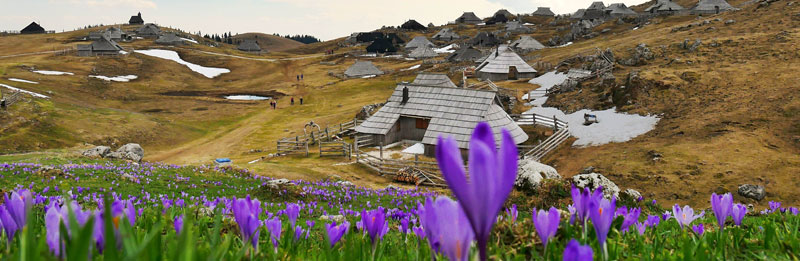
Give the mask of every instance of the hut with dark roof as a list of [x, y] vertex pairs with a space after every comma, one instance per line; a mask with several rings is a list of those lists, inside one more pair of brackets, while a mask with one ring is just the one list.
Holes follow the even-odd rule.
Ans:
[[538, 7], [536, 11], [532, 13], [532, 15], [537, 16], [542, 16], [551, 17], [555, 16], [555, 13], [551, 11], [552, 10], [548, 7]]
[[441, 41], [450, 41], [455, 40], [460, 38], [460, 36], [450, 28], [443, 28], [431, 38]]
[[448, 56], [447, 60], [451, 62], [476, 62], [484, 56], [482, 52], [472, 47], [464, 47], [456, 51]]
[[506, 9], [500, 9], [494, 14], [495, 16], [500, 15], [502, 15], [509, 19], [509, 20], [516, 16], [513, 15], [513, 14]]
[[408, 54], [409, 59], [410, 58], [417, 59], [424, 59], [435, 58], [438, 54], [429, 46], [424, 46], [416, 48]]
[[404, 23], [400, 26], [401, 29], [417, 31], [423, 31], [427, 29], [427, 28], [418, 22], [412, 19]]
[[586, 9], [579, 9], [569, 17], [571, 18], [569, 19], [582, 20], [584, 16], [585, 15]]
[[129, 24], [132, 25], [142, 25], [144, 24], [144, 20], [143, 20], [140, 12], [135, 16], [131, 16], [131, 17], [129, 20]]
[[398, 48], [397, 49], [396, 43], [389, 38], [379, 38], [374, 40], [370, 45], [365, 48], [368, 53], [392, 53], [397, 52]]
[[405, 46], [406, 49], [413, 49], [423, 47], [433, 47], [434, 45], [433, 43], [428, 40], [425, 36], [417, 36], [412, 39], [412, 40], [408, 42]]
[[[528, 136], [503, 109], [498, 103], [496, 91], [459, 88], [454, 88], [452, 82], [441, 84], [447, 77], [436, 77], [437, 83], [429, 82], [427, 78], [416, 83], [399, 83], [385, 105], [377, 112], [366, 120], [355, 129], [359, 136], [368, 137], [366, 142], [374, 144], [390, 144], [401, 141], [410, 141], [425, 144], [425, 155], [434, 156], [438, 137], [453, 137], [457, 142], [462, 152], [467, 150], [472, 132], [479, 122], [488, 122], [499, 145], [503, 128], [509, 131], [515, 144], [521, 144], [527, 140]], [[429, 75], [421, 75], [417, 77], [429, 78]]]
[[586, 9], [584, 14], [582, 18], [584, 20], [588, 20], [601, 19], [605, 17], [605, 10], [606, 8], [602, 1], [596, 1], [591, 4], [589, 8]]
[[237, 46], [238, 50], [246, 52], [261, 52], [262, 50], [260, 46], [256, 40], [254, 39], [247, 39], [243, 41]]
[[509, 21], [511, 19], [505, 15], [501, 14], [497, 14], [490, 18], [486, 21], [486, 25], [489, 25], [501, 23], [505, 23]]
[[20, 31], [21, 34], [42, 34], [46, 33], [45, 29], [37, 23], [35, 22], [33, 22], [27, 26]]
[[496, 49], [492, 55], [476, 68], [478, 77], [483, 80], [499, 81], [512, 80], [527, 78], [535, 78], [537, 71], [529, 65], [518, 55], [506, 46], [501, 46]]
[[478, 17], [474, 12], [465, 12], [459, 17], [454, 21], [458, 24], [478, 24], [483, 23], [483, 20]]
[[471, 39], [468, 43], [469, 45], [481, 47], [492, 47], [497, 45], [501, 43], [501, 42], [494, 34], [485, 32], [478, 32], [475, 37]]
[[119, 55], [123, 48], [116, 42], [112, 40], [105, 36], [104, 36], [99, 39], [94, 41], [90, 44], [84, 45], [81, 44], [77, 45], [78, 56], [88, 57], [89, 56], [114, 56]]

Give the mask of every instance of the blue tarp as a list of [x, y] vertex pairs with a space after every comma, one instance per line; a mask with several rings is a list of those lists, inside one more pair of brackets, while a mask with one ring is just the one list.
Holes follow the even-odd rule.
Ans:
[[229, 163], [232, 161], [228, 158], [217, 158], [215, 161], [215, 162], [220, 163]]

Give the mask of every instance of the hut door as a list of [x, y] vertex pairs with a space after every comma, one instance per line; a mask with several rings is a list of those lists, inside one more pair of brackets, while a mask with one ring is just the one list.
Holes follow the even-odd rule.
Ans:
[[517, 73], [518, 75], [517, 68], [514, 66], [510, 66], [509, 68], [508, 79], [511, 80], [517, 80]]
[[719, 6], [715, 6], [715, 13], [718, 14], [720, 13], [720, 7]]

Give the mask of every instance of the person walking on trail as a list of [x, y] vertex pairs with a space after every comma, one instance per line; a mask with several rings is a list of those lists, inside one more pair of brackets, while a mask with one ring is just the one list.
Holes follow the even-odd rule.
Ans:
[[304, 102], [303, 97], [301, 97], [299, 98], [300, 104], [301, 105], [303, 105], [303, 100]]
[[304, 80], [304, 74], [301, 74], [300, 77], [301, 80]]
[[297, 81], [300, 81], [300, 75], [296, 75]]
[[292, 96], [290, 100], [290, 105], [294, 105], [294, 99]]

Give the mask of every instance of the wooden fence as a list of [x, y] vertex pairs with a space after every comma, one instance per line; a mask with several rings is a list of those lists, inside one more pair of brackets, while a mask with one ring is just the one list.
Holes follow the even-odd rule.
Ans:
[[293, 140], [286, 138], [277, 141], [277, 155], [287, 155], [296, 154], [300, 155], [305, 154], [306, 157], [309, 156], [308, 142], [305, 140], [301, 140], [297, 136], [295, 140]]
[[277, 155], [302, 154], [309, 155], [308, 146], [323, 142], [332, 142], [342, 136], [350, 135], [355, 133], [355, 127], [363, 121], [354, 118], [353, 120], [331, 126], [327, 126], [323, 129], [313, 130], [309, 133], [292, 137], [288, 137], [282, 138], [277, 141]]
[[[362, 140], [363, 138], [356, 137], [354, 146], [356, 162], [361, 164], [377, 172], [382, 176], [389, 177], [397, 181], [409, 182], [411, 177], [415, 185], [422, 185], [442, 187], [447, 187], [436, 162], [432, 162], [413, 160], [388, 159], [383, 157], [383, 146], [379, 144], [379, 157], [374, 156], [360, 149], [361, 145], [371, 141]], [[414, 177], [400, 175], [400, 171], [408, 168], [414, 169]]]
[[348, 159], [352, 158], [352, 153], [351, 144], [343, 141], [336, 141], [332, 142], [319, 142], [319, 151], [320, 157], [329, 156], [336, 156], [347, 157]]
[[554, 130], [553, 134], [538, 145], [531, 147], [520, 147], [521, 158], [526, 159], [530, 158], [539, 161], [548, 154], [554, 150], [569, 138], [570, 136], [568, 123], [558, 119], [555, 116], [549, 117], [536, 114], [523, 114], [521, 115], [511, 115], [518, 125], [538, 125], [550, 128]]
[[6, 95], [2, 95], [2, 100], [3, 100], [5, 104], [4, 104], [6, 108], [17, 102], [22, 99], [22, 92], [17, 91]]

